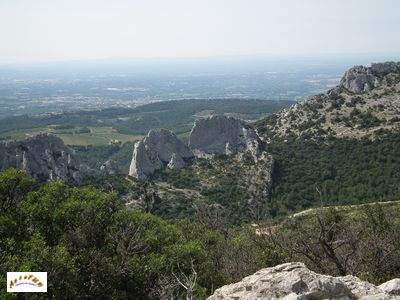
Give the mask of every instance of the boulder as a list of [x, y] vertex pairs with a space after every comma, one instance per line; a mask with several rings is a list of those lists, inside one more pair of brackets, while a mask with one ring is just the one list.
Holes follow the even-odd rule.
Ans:
[[147, 136], [141, 141], [137, 142], [134, 146], [133, 156], [130, 167], [129, 175], [139, 179], [144, 180], [153, 174], [156, 170], [161, 169], [170, 164], [170, 167], [175, 168], [182, 168], [193, 156], [193, 154], [188, 147], [188, 146], [178, 139], [176, 135], [167, 129], [156, 129], [154, 130], [150, 130]]
[[239, 120], [230, 117], [222, 116], [212, 116], [208, 118], [196, 120], [189, 137], [189, 145], [196, 157], [205, 157], [217, 154], [222, 154], [229, 155], [241, 152], [250, 152], [254, 158], [258, 157], [262, 152], [264, 146], [262, 142], [255, 131]]
[[52, 181], [57, 180], [70, 181], [78, 185], [87, 177], [97, 176], [101, 173], [92, 169], [85, 165], [81, 164], [71, 149], [64, 145], [63, 141], [59, 138], [53, 135], [47, 134], [42, 134], [20, 141], [16, 141], [0, 143], [0, 171], [10, 168], [24, 169], [28, 176], [38, 179], [40, 181]]
[[234, 299], [239, 300], [263, 300], [284, 299], [289, 300], [312, 299], [316, 300], [321, 299], [396, 299], [396, 296], [392, 296], [380, 288], [352, 276], [340, 277], [335, 277], [316, 273], [307, 269], [305, 264], [296, 262], [298, 263], [288, 263], [269, 268], [263, 269], [237, 283], [224, 286], [216, 290], [213, 295], [208, 298], [208, 300], [230, 300]]
[[387, 293], [391, 294], [392, 295], [399, 295], [400, 297], [400, 278], [396, 278], [386, 282], [380, 285], [379, 288]]
[[378, 287], [368, 282], [363, 281], [356, 277], [355, 276], [347, 275], [348, 276], [338, 277], [339, 281], [340, 280], [349, 288], [354, 296], [358, 299], [364, 299], [368, 297], [376, 297], [373, 299], [385, 299], [388, 295]]

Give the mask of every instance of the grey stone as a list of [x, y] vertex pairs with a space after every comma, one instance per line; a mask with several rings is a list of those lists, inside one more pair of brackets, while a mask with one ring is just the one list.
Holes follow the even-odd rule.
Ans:
[[390, 295], [378, 287], [352, 276], [340, 277], [335, 277], [316, 273], [311, 271], [302, 263], [286, 263], [275, 267], [263, 269], [250, 276], [246, 277], [240, 282], [224, 286], [216, 290], [213, 295], [208, 298], [208, 300], [220, 300], [229, 299], [252, 300], [256, 299], [260, 300], [285, 299], [289, 300], [316, 299], [398, 299]]
[[59, 138], [53, 135], [45, 134], [41, 134], [21, 141], [16, 141], [0, 143], [0, 170], [4, 170], [8, 168], [15, 168], [25, 170], [28, 175], [41, 181], [52, 181], [56, 180], [71, 181], [76, 184], [80, 183], [87, 177], [98, 176], [100, 172], [92, 169], [85, 165], [81, 164], [71, 149], [64, 145], [63, 141]]
[[373, 63], [371, 65], [371, 73], [375, 75], [380, 77], [385, 76], [391, 73], [400, 73], [400, 62], [395, 62], [391, 61], [393, 62]]
[[107, 160], [102, 166], [101, 164], [100, 171], [104, 174], [111, 175], [115, 175], [119, 173], [119, 168], [117, 164], [114, 160]]
[[146, 180], [157, 170], [167, 167], [171, 169], [181, 169], [191, 162], [194, 156], [201, 157], [206, 157], [221, 154], [231, 155], [239, 153], [242, 155], [249, 153], [255, 162], [269, 159], [268, 153], [264, 151], [265, 145], [254, 130], [240, 121], [235, 119], [223, 116], [214, 116], [209, 118], [196, 121], [192, 129], [189, 139], [189, 147], [182, 142], [171, 131], [164, 129], [151, 130], [145, 138], [135, 144], [130, 168], [129, 175], [137, 178], [141, 180]]
[[373, 295], [377, 296], [382, 294], [382, 290], [377, 287], [374, 285], [368, 282], [363, 281], [356, 277], [355, 276], [347, 275], [348, 276], [338, 277], [339, 281], [340, 280], [351, 290], [352, 294], [358, 298], [361, 298]]
[[400, 297], [400, 278], [396, 278], [386, 282], [380, 285], [379, 288], [388, 293], [392, 295], [399, 295]]
[[385, 62], [383, 63], [377, 63], [373, 64], [369, 67], [363, 66], [356, 66], [346, 71], [340, 82], [340, 86], [341, 86], [355, 93], [361, 93], [368, 92], [377, 87], [381, 85], [383, 77], [391, 73], [400, 73], [400, 62]]
[[168, 168], [173, 169], [180, 169], [184, 167], [185, 167], [186, 164], [185, 163], [181, 156], [176, 154], [177, 153], [173, 153], [172, 157], [167, 166]]
[[189, 140], [189, 146], [197, 157], [205, 157], [216, 154], [224, 154], [229, 155], [249, 151], [255, 159], [261, 154], [264, 146], [262, 142], [255, 131], [241, 121], [225, 116], [212, 116], [208, 118], [196, 120], [191, 132]]
[[[154, 130], [150, 130], [147, 136], [143, 140], [136, 143], [134, 147], [133, 156], [130, 167], [129, 175], [139, 179], [144, 180], [151, 176], [155, 171], [163, 168], [171, 162], [172, 159], [171, 167], [176, 168], [182, 168], [182, 162], [189, 161], [193, 156], [193, 154], [188, 147], [188, 146], [178, 139], [176, 135], [167, 129], [156, 129]], [[172, 161], [173, 155], [175, 157]]]

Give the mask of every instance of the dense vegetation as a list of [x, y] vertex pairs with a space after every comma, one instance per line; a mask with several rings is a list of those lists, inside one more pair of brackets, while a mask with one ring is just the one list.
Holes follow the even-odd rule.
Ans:
[[199, 114], [199, 116], [213, 114], [230, 114], [240, 118], [254, 120], [277, 111], [292, 104], [292, 101], [276, 101], [254, 100], [221, 99], [219, 100], [192, 100], [160, 102], [151, 104], [137, 108], [135, 112], [136, 117], [114, 123], [115, 128], [122, 133], [147, 134], [149, 129], [161, 127], [170, 129], [178, 134], [189, 131], [193, 125], [194, 115]]
[[272, 227], [272, 235], [265, 238], [271, 242], [272, 238], [293, 261], [303, 261], [313, 269], [321, 273], [342, 276], [349, 274], [357, 276], [362, 279], [377, 284], [390, 280], [400, 275], [400, 230], [400, 203], [385, 206], [384, 204], [362, 205], [355, 207], [344, 207], [336, 209], [317, 209], [311, 213], [296, 218], [291, 218], [278, 227]]
[[117, 164], [121, 173], [124, 174], [128, 174], [130, 162], [131, 162], [133, 150], [133, 142], [127, 142], [121, 145], [109, 145], [91, 146], [93, 145], [85, 146], [74, 146], [73, 148], [75, 152], [80, 159], [82, 163], [86, 164], [91, 167], [97, 169], [107, 160], [114, 160]]
[[315, 140], [293, 139], [275, 142], [270, 145], [270, 150], [275, 158], [274, 179], [272, 197], [274, 215], [287, 213], [287, 210], [296, 210], [323, 205], [334, 205], [355, 204], [379, 201], [400, 199], [400, 134], [387, 134], [375, 140], [365, 139], [358, 140], [333, 138], [321, 141]]
[[[177, 282], [197, 278], [193, 284], [193, 298], [202, 299], [216, 288], [233, 280], [238, 280], [243, 276], [267, 264], [269, 257], [263, 257], [263, 253], [249, 247], [246, 236], [243, 232], [227, 228], [211, 229], [204, 225], [183, 219], [168, 222], [149, 214], [134, 210], [125, 209], [115, 193], [104, 193], [91, 187], [69, 188], [60, 181], [40, 186], [36, 184], [21, 171], [10, 169], [0, 174], [0, 270], [3, 275], [9, 270], [20, 271], [40, 270], [48, 272], [49, 284], [47, 297], [55, 299], [161, 299], [180, 298], [188, 292]], [[240, 252], [240, 256], [229, 253]], [[0, 293], [5, 297], [3, 288]], [[5, 284], [3, 277], [1, 285]]]
[[[70, 188], [61, 182], [39, 185], [30, 179], [21, 171], [10, 169], [0, 174], [0, 270], [3, 275], [8, 271], [48, 271], [48, 294], [24, 294], [24, 299], [203, 299], [219, 286], [235, 281], [261, 268], [295, 260], [304, 261], [315, 270], [331, 274], [353, 274], [377, 283], [399, 275], [400, 268], [398, 259], [400, 248], [399, 206], [367, 206], [347, 211], [329, 210], [297, 219], [292, 219], [274, 226], [258, 227], [261, 231], [270, 233], [258, 235], [254, 229], [248, 226], [231, 228], [220, 222], [217, 215], [199, 214], [196, 222], [185, 219], [166, 221], [151, 214], [125, 208], [115, 193], [104, 193], [92, 187]], [[17, 299], [17, 295], [7, 294], [3, 288], [0, 293], [2, 299]], [[332, 251], [326, 251], [325, 243], [336, 246], [339, 240], [341, 244]], [[178, 281], [192, 287], [186, 290]], [[0, 284], [5, 286], [5, 278], [1, 277]]]
[[[249, 191], [249, 187], [242, 181], [244, 174], [250, 167], [244, 161], [241, 165], [232, 158], [221, 156], [212, 160], [198, 159], [196, 163], [182, 170], [165, 170], [156, 174], [149, 189], [159, 196], [153, 204], [153, 213], [164, 218], [192, 217], [195, 212], [192, 203], [201, 203], [221, 205], [221, 209], [229, 220], [230, 224], [237, 224], [286, 216], [293, 212], [313, 207], [358, 204], [372, 202], [400, 200], [400, 134], [389, 134], [374, 140], [365, 139], [357, 140], [331, 138], [327, 140], [312, 140], [298, 139], [276, 140], [268, 145], [274, 159], [272, 186], [264, 185], [259, 190], [268, 188], [269, 193], [262, 197], [257, 197]], [[118, 159], [121, 164], [124, 160], [129, 161], [131, 154], [131, 146], [121, 150], [120, 146], [114, 146], [118, 151], [110, 157]], [[90, 150], [87, 154], [89, 159], [98, 158], [105, 154], [101, 152], [96, 156]], [[129, 185], [120, 182], [114, 190], [124, 189]], [[135, 189], [136, 196], [141, 190], [137, 185]], [[101, 182], [98, 187], [109, 186]], [[165, 188], [166, 183], [170, 188]]]
[[266, 193], [269, 187], [269, 175], [270, 161], [266, 160], [255, 163], [252, 156], [240, 158], [236, 156], [219, 155], [211, 159], [204, 159], [198, 158], [192, 165], [180, 170], [164, 169], [154, 175], [151, 181], [150, 190], [154, 191], [158, 196], [153, 206], [153, 212], [164, 218], [191, 217], [201, 209], [218, 209], [221, 215], [225, 216], [227, 224], [239, 225], [267, 218], [271, 215], [263, 210], [268, 208]]
[[[268, 147], [274, 158], [272, 186], [265, 182], [256, 188], [259, 192], [268, 188], [268, 193], [261, 196], [251, 192], [248, 184], [243, 179], [253, 163], [239, 163], [233, 158], [222, 156], [212, 160], [198, 159], [193, 165], [181, 170], [164, 170], [154, 176], [150, 189], [159, 196], [153, 205], [153, 213], [165, 218], [192, 217], [195, 212], [192, 203], [205, 203], [209, 205], [220, 205], [222, 210], [228, 217], [230, 224], [238, 224], [276, 217], [283, 217], [294, 212], [313, 207], [358, 204], [372, 202], [400, 200], [400, 135], [392, 133], [374, 140], [366, 139], [356, 140], [333, 138], [325, 140], [310, 140], [300, 139], [274, 140]], [[136, 194], [141, 189], [136, 186]], [[131, 155], [127, 149], [126, 156]], [[99, 187], [109, 185], [102, 183]], [[267, 164], [263, 169], [268, 170]], [[255, 178], [251, 182], [256, 183]]]
[[[141, 182], [121, 176], [97, 178], [81, 187], [70, 187], [61, 182], [41, 184], [29, 179], [23, 172], [12, 169], [0, 173], [0, 271], [3, 275], [8, 271], [47, 271], [49, 279], [49, 291], [44, 298], [60, 299], [204, 299], [218, 287], [236, 281], [262, 268], [289, 261], [304, 261], [312, 270], [331, 275], [351, 274], [374, 283], [380, 283], [400, 275], [400, 204], [362, 205], [358, 204], [400, 199], [400, 135], [385, 133], [374, 139], [300, 139], [272, 140], [268, 147], [274, 159], [272, 186], [264, 179], [270, 164], [255, 167], [254, 162], [222, 155], [211, 160], [198, 159], [190, 166], [181, 170], [160, 170], [149, 182]], [[162, 126], [183, 134], [189, 130], [195, 114], [225, 113], [229, 100], [207, 101], [190, 100], [178, 102], [156, 103], [133, 109], [121, 109], [13, 119], [11, 124], [1, 121], [4, 126], [16, 127], [57, 125], [55, 130], [81, 130], [86, 133], [101, 120], [102, 126], [111, 126], [121, 132], [143, 134], [150, 128]], [[115, 159], [123, 174], [127, 173], [132, 154], [133, 142], [103, 146], [74, 146], [82, 162], [97, 168], [107, 159]], [[247, 102], [243, 100], [230, 107], [230, 113], [246, 118], [256, 118], [283, 105], [279, 102]], [[319, 209], [297, 217], [285, 218], [292, 212], [319, 206], [336, 206], [341, 208]], [[372, 119], [355, 111], [352, 116], [368, 127]], [[0, 298], [17, 299], [16, 295], [7, 294], [1, 289]], [[40, 299], [43, 295], [29, 294], [26, 299]], [[343, 205], [359, 205], [348, 210]], [[0, 278], [0, 285], [5, 286], [5, 278]]]

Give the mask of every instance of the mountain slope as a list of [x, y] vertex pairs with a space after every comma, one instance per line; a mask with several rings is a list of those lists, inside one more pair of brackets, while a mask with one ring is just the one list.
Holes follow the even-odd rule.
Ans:
[[[137, 179], [139, 187], [146, 179], [153, 185], [152, 189], [157, 196], [152, 201], [153, 211], [158, 214], [167, 217], [187, 216], [199, 213], [198, 208], [223, 211], [230, 216], [231, 222], [238, 223], [254, 218], [260, 208], [265, 208], [266, 200], [269, 194], [273, 161], [265, 146], [254, 130], [241, 121], [225, 116], [212, 116], [208, 118], [196, 121], [191, 132], [188, 145], [183, 144], [172, 132], [165, 129], [151, 130], [144, 140], [136, 143], [134, 148], [131, 169], [129, 175]], [[139, 192], [139, 197], [133, 198], [133, 204], [144, 199]], [[176, 158], [180, 158], [181, 162], [178, 166]]]
[[312, 96], [306, 101], [292, 106], [259, 122], [254, 125], [258, 132], [269, 144], [269, 149], [275, 161], [272, 177], [271, 200], [271, 215], [284, 215], [291, 211], [297, 211], [319, 205], [337, 205], [367, 203], [373, 201], [386, 201], [399, 199], [400, 195], [398, 184], [400, 177], [399, 145], [400, 139], [400, 62], [373, 63], [370, 67], [357, 66], [350, 69], [344, 74], [338, 86], [321, 95]]
[[309, 97], [305, 102], [296, 104], [256, 124], [260, 133], [270, 138], [291, 136], [316, 137], [325, 137], [330, 136], [356, 138], [367, 137], [373, 138], [384, 131], [400, 130], [400, 62], [373, 63], [370, 67], [356, 66], [348, 70], [341, 79], [339, 85], [324, 94]]

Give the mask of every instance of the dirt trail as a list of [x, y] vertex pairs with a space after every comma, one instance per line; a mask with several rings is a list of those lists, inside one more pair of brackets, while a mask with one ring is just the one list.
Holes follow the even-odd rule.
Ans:
[[[334, 206], [321, 207], [324, 209], [334, 208], [337, 209], [346, 210], [354, 208], [357, 208], [365, 206], [378, 204], [379, 205], [383, 205], [396, 204], [400, 203], [400, 200], [395, 200], [397, 201], [376, 202], [367, 203], [355, 205]], [[312, 213], [315, 211], [320, 210], [321, 208], [312, 208], [294, 214], [289, 216], [289, 218], [298, 217], [304, 216]]]

